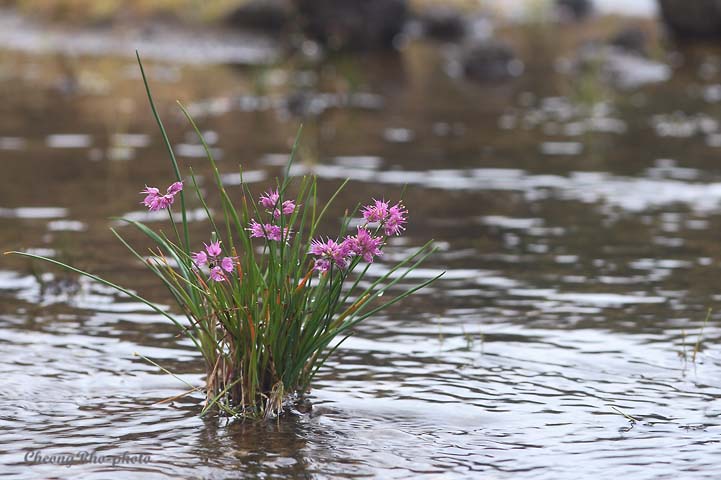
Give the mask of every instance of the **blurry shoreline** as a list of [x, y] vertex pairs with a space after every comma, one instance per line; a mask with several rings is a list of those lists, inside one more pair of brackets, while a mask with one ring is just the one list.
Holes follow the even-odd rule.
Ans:
[[50, 23], [42, 19], [27, 17], [14, 9], [0, 9], [0, 44], [3, 50], [18, 51], [34, 54], [56, 54], [101, 56], [105, 55], [122, 56], [133, 56], [136, 49], [141, 51], [145, 57], [153, 60], [197, 64], [229, 63], [234, 64], [261, 64], [273, 62], [278, 56], [278, 44], [267, 36], [254, 32], [244, 32], [217, 25], [190, 25], [168, 20], [148, 19], [138, 24], [106, 24], [91, 26], [62, 23]]
[[[7, 4], [23, 4], [23, 0], [15, 2], [6, 2], [0, 9], [0, 49], [31, 54], [47, 54], [132, 57], [137, 49], [149, 60], [196, 64], [271, 65], [280, 61], [288, 54], [306, 49], [308, 43], [296, 32], [279, 34], [271, 29], [238, 27], [230, 24], [226, 17], [230, 0], [208, 2], [217, 6], [193, 15], [179, 15], [174, 10], [130, 8], [123, 14], [120, 9], [107, 11], [104, 15], [91, 12], [79, 17], [74, 14], [85, 1], [69, 2], [72, 7], [64, 11], [53, 11], [53, 1], [39, 2], [40, 8], [34, 8], [33, 13]], [[481, 31], [482, 40], [501, 38], [523, 53], [527, 48], [527, 37], [542, 34], [551, 27], [547, 23], [550, 10], [534, 10], [504, 7], [504, 2], [488, 2], [482, 10], [475, 2], [459, 1], [443, 2], [440, 21], [445, 22], [464, 21]], [[643, 15], [639, 17], [616, 15], [613, 10], [599, 8], [596, 14], [582, 22], [556, 22], [561, 28], [560, 35], [574, 44], [598, 40], [629, 24], [640, 25], [647, 31], [655, 30], [656, 19]], [[419, 39], [419, 23], [440, 13], [427, 1], [413, 4], [412, 14], [401, 36], [404, 42]], [[464, 43], [464, 38], [440, 38], [439, 46]], [[468, 19], [443, 16], [449, 12], [453, 15], [468, 12]], [[145, 0], [134, 0], [130, 4], [143, 4]], [[183, 3], [172, 1], [159, 3], [166, 5]], [[630, 14], [639, 14], [638, 10], [631, 9]], [[29, 0], [28, 5], [36, 6]]]

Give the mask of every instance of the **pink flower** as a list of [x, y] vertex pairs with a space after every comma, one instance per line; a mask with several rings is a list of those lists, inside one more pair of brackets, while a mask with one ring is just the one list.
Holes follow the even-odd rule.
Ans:
[[204, 244], [206, 249], [191, 254], [192, 258], [195, 264], [199, 268], [207, 264], [210, 266], [210, 279], [216, 281], [221, 281], [228, 278], [224, 272], [232, 273], [234, 267], [234, 263], [237, 257], [224, 257], [218, 262], [218, 258], [222, 253], [219, 241], [209, 243], [210, 245]]
[[216, 266], [211, 269], [210, 274], [210, 279], [214, 281], [218, 282], [226, 280], [226, 276], [223, 270], [220, 266]]
[[277, 208], [273, 211], [273, 215], [276, 219], [280, 217], [282, 211], [282, 215], [291, 215], [295, 210], [296, 206], [294, 201], [290, 200], [285, 200], [282, 205], [282, 209], [277, 209]]
[[366, 221], [370, 223], [381, 222], [385, 221], [388, 215], [389, 207], [388, 202], [373, 199], [373, 204], [364, 206], [361, 211], [363, 216]]
[[215, 241], [217, 242], [211, 242], [210, 245], [204, 244], [206, 252], [211, 257], [216, 257], [222, 254], [222, 250], [220, 246], [220, 241]]
[[316, 260], [314, 267], [315, 270], [322, 272], [328, 271], [333, 264], [342, 269], [346, 268], [349, 255], [351, 254], [350, 245], [346, 241], [339, 243], [329, 238], [326, 242], [316, 239], [311, 242], [309, 253], [321, 258]]
[[406, 218], [408, 213], [406, 208], [400, 202], [389, 208], [388, 216], [384, 224], [384, 231], [387, 236], [398, 235], [405, 229]]
[[259, 203], [265, 208], [269, 210], [275, 208], [278, 203], [280, 197], [277, 189], [271, 190], [261, 195]]
[[158, 211], [169, 207], [174, 202], [174, 195], [161, 195], [158, 189], [154, 187], [147, 187], [139, 193], [147, 195], [142, 202], [145, 206], [149, 208], [149, 211]]
[[183, 183], [182, 181], [178, 181], [176, 182], [175, 182], [169, 186], [166, 193], [169, 195], [175, 195], [183, 189]]
[[139, 193], [146, 195], [146, 196], [142, 202], [145, 206], [149, 208], [149, 211], [156, 211], [168, 208], [173, 204], [175, 195], [183, 189], [183, 183], [179, 181], [173, 183], [168, 187], [165, 195], [160, 195], [160, 192], [158, 188], [146, 186], [144, 190]]
[[372, 236], [368, 230], [362, 227], [358, 227], [357, 234], [356, 236], [348, 236], [343, 243], [347, 243], [351, 253], [362, 257], [364, 261], [371, 263], [374, 257], [382, 255], [382, 251], [380, 249], [383, 243], [383, 238]]
[[194, 262], [197, 267], [201, 267], [206, 264], [208, 263], [208, 257], [205, 252], [201, 250], [202, 251], [192, 253], [192, 258]]
[[229, 273], [233, 272], [234, 266], [234, 258], [232, 257], [224, 257], [222, 260], [220, 265], [222, 269]]
[[319, 258], [315, 260], [315, 261], [313, 269], [316, 271], [323, 273], [324, 273], [331, 269], [332, 263], [330, 260], [323, 258]]
[[254, 220], [252, 220], [249, 229], [251, 238], [263, 238], [274, 241], [282, 241], [284, 238], [287, 242], [290, 238], [291, 232], [288, 226], [282, 230], [280, 226], [271, 224], [261, 224]]
[[278, 191], [277, 189], [271, 190], [263, 194], [260, 198], [259, 204], [268, 210], [273, 212], [273, 217], [277, 219], [281, 214], [286, 215], [291, 215], [295, 210], [296, 206], [294, 201], [288, 200], [283, 201], [279, 208], [277, 208], [280, 201], [280, 196]]
[[140, 192], [141, 194], [145, 194], [146, 196], [142, 202], [144, 205], [152, 210], [152, 206], [154, 201], [156, 200], [159, 195], [159, 189], [153, 187], [149, 187], [146, 185], [145, 189]]
[[157, 210], [161, 210], [169, 208], [173, 203], [174, 201], [174, 196], [172, 195], [164, 195], [157, 198], [156, 209]]

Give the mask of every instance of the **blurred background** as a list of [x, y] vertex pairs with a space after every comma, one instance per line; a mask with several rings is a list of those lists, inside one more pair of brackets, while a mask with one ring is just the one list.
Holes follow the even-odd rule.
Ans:
[[[114, 451], [138, 449], [154, 454], [157, 463], [143, 467], [148, 478], [223, 477], [239, 471], [260, 477], [307, 478], [311, 476], [465, 478], [478, 471], [514, 478], [578, 478], [578, 464], [605, 478], [622, 474], [652, 479], [675, 474], [720, 476], [716, 448], [721, 416], [719, 317], [714, 311], [705, 325], [706, 309], [718, 305], [721, 268], [721, 2], [714, 0], [0, 0], [0, 250], [22, 249], [51, 256], [133, 288], [148, 298], [169, 304], [168, 294], [107, 230], [113, 225], [142, 251], [145, 240], [112, 218], [124, 215], [163, 230], [168, 219], [143, 211], [138, 193], [145, 185], [168, 186], [173, 174], [147, 103], [135, 56], [140, 51], [160, 112], [183, 168], [193, 167], [203, 188], [209, 187], [209, 164], [175, 101], [187, 106], [212, 146], [227, 186], [239, 196], [239, 164], [253, 192], [262, 193], [282, 170], [300, 124], [304, 127], [293, 175], [314, 174], [320, 178], [320, 198], [328, 198], [344, 178], [351, 178], [324, 228], [333, 233], [343, 209], [372, 197], [396, 200], [402, 192], [410, 213], [408, 233], [389, 244], [384, 255], [389, 262], [434, 238], [439, 250], [414, 281], [448, 272], [437, 284], [360, 327], [319, 376], [311, 397], [316, 413], [274, 425], [224, 425], [196, 418], [201, 396], [188, 396], [170, 406], [150, 406], [157, 400], [179, 394], [186, 387], [131, 355], [138, 350], [195, 383], [202, 381], [198, 358], [167, 321], [106, 289], [44, 265], [6, 256], [0, 264], [0, 367], [5, 385], [0, 397], [0, 461], [9, 473], [23, 474], [25, 449], [76, 446]], [[207, 241], [209, 228], [196, 204], [190, 204], [193, 242]], [[93, 465], [72, 470], [88, 478], [104, 478]], [[612, 405], [638, 419], [630, 423]]]

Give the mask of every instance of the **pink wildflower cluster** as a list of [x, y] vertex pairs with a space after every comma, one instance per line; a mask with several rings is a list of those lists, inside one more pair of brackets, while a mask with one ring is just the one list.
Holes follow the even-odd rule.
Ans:
[[366, 222], [364, 226], [359, 226], [355, 235], [348, 235], [341, 241], [328, 239], [324, 242], [320, 240], [312, 240], [309, 253], [317, 257], [313, 269], [322, 273], [327, 272], [333, 266], [343, 269], [347, 268], [349, 262], [356, 256], [369, 263], [373, 262], [375, 257], [382, 255], [382, 247], [385, 239], [381, 236], [374, 236], [368, 228], [368, 224], [375, 223], [379, 224], [379, 231], [381, 227], [385, 236], [398, 235], [405, 229], [407, 210], [400, 202], [392, 206], [386, 201], [374, 200], [372, 204], [364, 206], [361, 212]]
[[352, 254], [360, 256], [365, 262], [371, 263], [374, 257], [380, 256], [382, 254], [381, 247], [383, 244], [383, 238], [381, 237], [373, 236], [365, 227], [358, 227], [356, 236], [347, 236], [344, 241], [348, 246], [348, 248]]
[[233, 272], [235, 261], [235, 257], [227, 257], [220, 258], [222, 254], [222, 250], [220, 246], [220, 240], [209, 244], [204, 244], [204, 249], [197, 252], [193, 252], [191, 256], [195, 265], [200, 268], [207, 264], [210, 268], [210, 280], [218, 282], [226, 280], [228, 274]]
[[296, 203], [292, 200], [286, 200], [281, 203], [279, 191], [277, 189], [266, 192], [260, 196], [259, 204], [266, 209], [266, 211], [272, 215], [271, 223], [260, 223], [253, 218], [248, 228], [251, 238], [262, 238], [272, 241], [289, 241], [292, 233], [289, 227], [282, 228], [275, 223], [282, 215], [287, 216], [292, 215], [296, 208]]
[[290, 200], [285, 200], [279, 206], [280, 200], [280, 195], [277, 189], [271, 190], [263, 194], [260, 198], [259, 204], [265, 208], [269, 213], [272, 212], [274, 219], [278, 219], [281, 215], [290, 215], [296, 210], [296, 205], [294, 201]]
[[382, 254], [381, 247], [384, 241], [382, 237], [373, 236], [365, 227], [358, 227], [357, 234], [353, 236], [348, 235], [340, 242], [336, 240], [328, 239], [324, 241], [317, 239], [311, 242], [309, 253], [317, 257], [313, 269], [322, 273], [328, 271], [333, 266], [343, 269], [347, 268], [348, 264], [354, 256], [359, 256], [365, 261], [371, 263], [375, 257]]
[[391, 207], [388, 202], [374, 199], [373, 203], [364, 207], [361, 212], [367, 223], [380, 223], [384, 230], [385, 236], [400, 235], [404, 229], [407, 221], [407, 211], [400, 201]]
[[262, 225], [253, 219], [248, 229], [250, 232], [250, 238], [264, 238], [273, 241], [281, 241], [283, 240], [288, 241], [292, 232], [291, 232], [289, 227], [282, 228], [280, 226], [267, 223]]
[[165, 194], [161, 196], [159, 188], [145, 186], [147, 187], [139, 193], [147, 195], [141, 203], [145, 205], [151, 212], [169, 208], [174, 202], [175, 195], [183, 189], [183, 182], [179, 181], [170, 185], [167, 189]]
[[326, 272], [334, 265], [341, 269], [345, 269], [351, 253], [349, 244], [345, 241], [339, 242], [328, 238], [324, 243], [322, 240], [316, 239], [311, 242], [310, 249], [310, 253], [318, 257], [315, 262], [314, 267], [315, 271]]

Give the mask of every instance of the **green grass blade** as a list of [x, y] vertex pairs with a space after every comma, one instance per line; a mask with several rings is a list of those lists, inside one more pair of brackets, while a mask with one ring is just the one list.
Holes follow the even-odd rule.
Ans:
[[171, 315], [161, 309], [152, 302], [147, 300], [131, 291], [114, 283], [104, 279], [98, 276], [71, 266], [59, 261], [50, 258], [24, 252], [15, 251], [11, 251], [4, 254], [11, 254], [30, 258], [47, 262], [89, 278], [97, 282], [112, 288], [146, 305], [156, 312], [172, 321], [176, 326], [185, 331], [188, 337], [192, 340], [196, 347], [198, 346], [197, 339], [189, 332]]
[[[169, 156], [176, 175], [177, 181], [183, 181], [182, 176], [170, 141], [161, 119], [157, 111], [146, 75], [143, 66], [138, 50], [136, 50], [136, 56], [152, 112], [160, 131]], [[181, 202], [182, 220], [186, 253], [190, 253], [190, 245], [184, 194], [182, 190], [179, 193]]]

